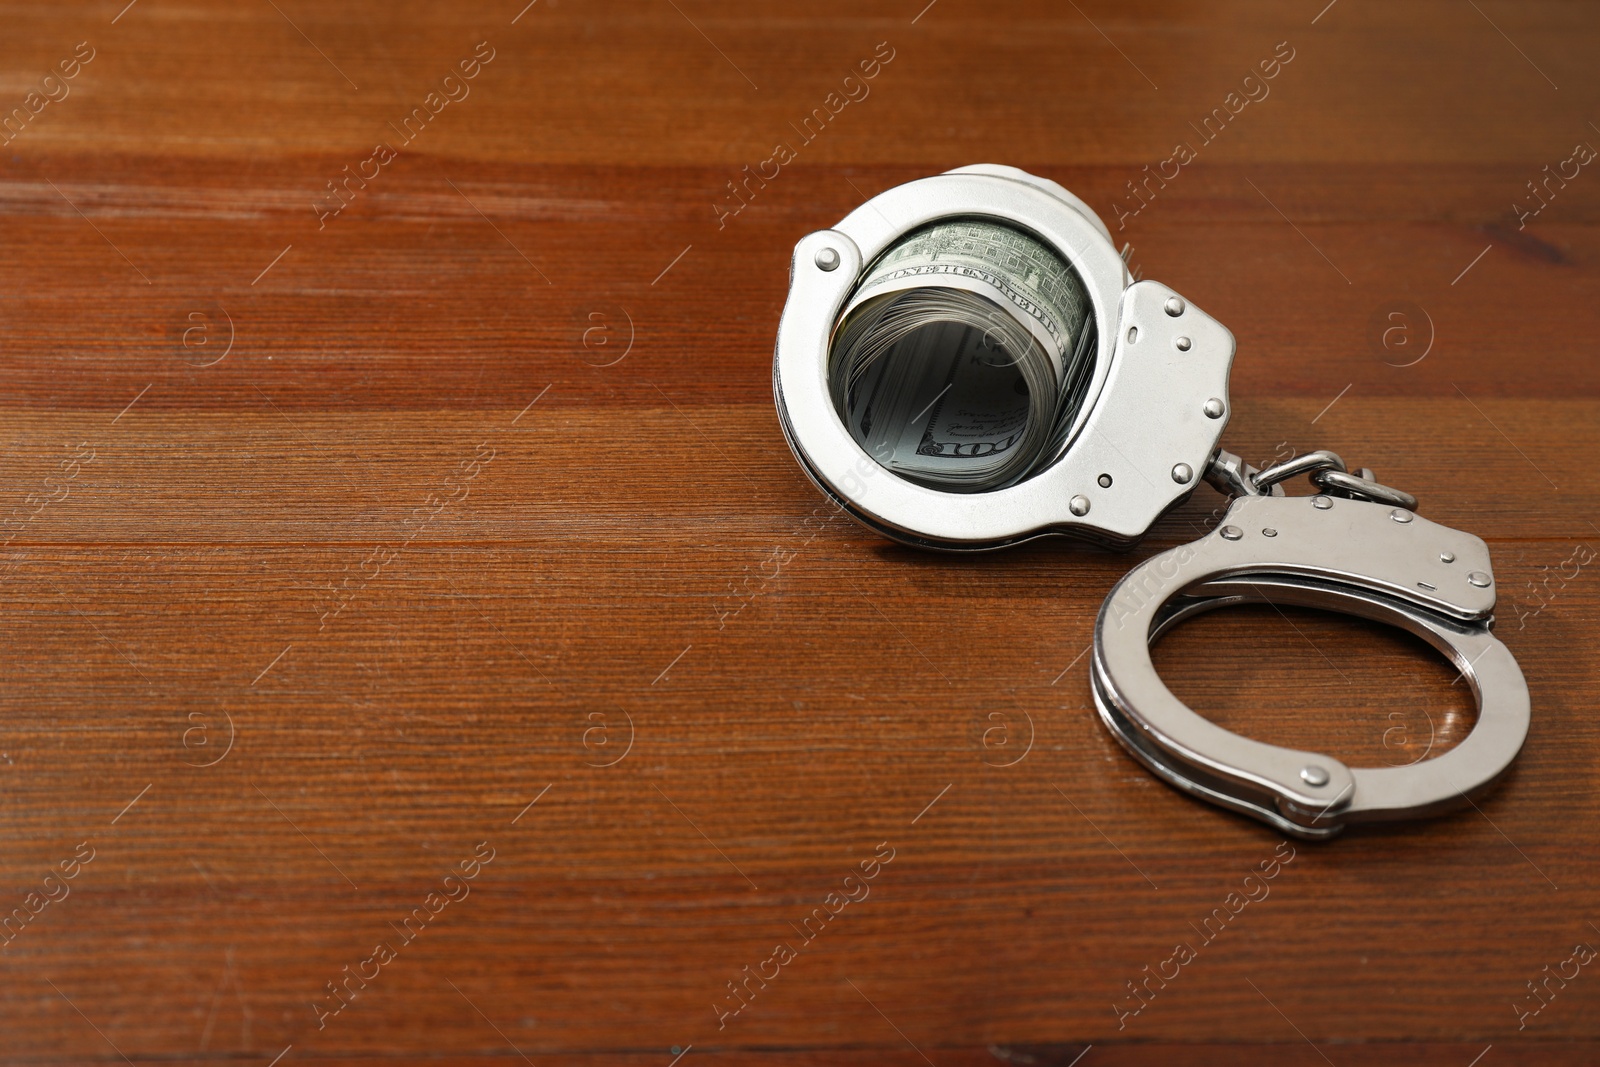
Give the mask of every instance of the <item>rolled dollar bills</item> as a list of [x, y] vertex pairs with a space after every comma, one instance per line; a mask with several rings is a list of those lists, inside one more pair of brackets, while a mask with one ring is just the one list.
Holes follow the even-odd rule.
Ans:
[[886, 467], [917, 483], [949, 491], [978, 492], [1015, 484], [1060, 454], [1093, 374], [1095, 329], [1086, 291], [1070, 265], [1036, 238], [1004, 224], [978, 219], [940, 221], [906, 235], [872, 265], [847, 304], [833, 343], [830, 380], [834, 404], [856, 441]]

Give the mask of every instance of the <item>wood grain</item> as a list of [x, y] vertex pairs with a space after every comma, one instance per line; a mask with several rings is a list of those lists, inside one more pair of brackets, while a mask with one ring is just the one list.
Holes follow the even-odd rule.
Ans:
[[[0, 916], [64, 885], [0, 950], [0, 1062], [256, 1063], [881, 1063], [1578, 1064], [1600, 1057], [1600, 981], [1583, 969], [1531, 1016], [1528, 986], [1600, 934], [1596, 718], [1600, 572], [1567, 561], [1599, 546], [1600, 177], [1585, 168], [1520, 225], [1513, 205], [1581, 142], [1595, 143], [1597, 12], [1570, 4], [1055, 4], [654, 2], [243, 4], [115, 0], [7, 10], [0, 51], [0, 117], [86, 40], [95, 56], [0, 152], [0, 309], [6, 328], [0, 379]], [[1167, 789], [1127, 759], [1093, 716], [1082, 655], [1100, 599], [1134, 561], [1203, 532], [1221, 499], [1203, 489], [1127, 555], [1053, 541], [969, 560], [897, 548], [831, 514], [792, 461], [771, 406], [770, 353], [793, 241], [900, 181], [975, 161], [1010, 162], [1060, 181], [1105, 213], [1285, 40], [1294, 60], [1118, 232], [1138, 267], [1218, 316], [1239, 338], [1228, 445], [1251, 460], [1328, 447], [1418, 495], [1427, 516], [1484, 536], [1494, 551], [1503, 637], [1529, 677], [1536, 721], [1514, 773], [1476, 810], [1297, 847], [1259, 900], [1207, 943], [1199, 929], [1281, 838]], [[1261, 608], [1207, 615], [1166, 637], [1156, 656], [1173, 689], [1230, 729], [1379, 766], [1445, 752], [1471, 727], [1472, 702], [1449, 668], [1407, 637], [1342, 618]], [[716, 204], [884, 41], [895, 57], [747, 206], [719, 226]], [[494, 58], [331, 218], [327, 185], [358, 165], [484, 41]], [[1413, 366], [1375, 340], [1397, 302], [1423, 310], [1433, 343]], [[863, 863], [892, 850], [859, 899], [821, 929], [799, 926]], [[1203, 947], [1133, 1015], [1128, 987], [1183, 941]], [[394, 954], [339, 1010], [329, 991], [383, 942]], [[782, 943], [799, 950], [775, 978], [729, 993]]]

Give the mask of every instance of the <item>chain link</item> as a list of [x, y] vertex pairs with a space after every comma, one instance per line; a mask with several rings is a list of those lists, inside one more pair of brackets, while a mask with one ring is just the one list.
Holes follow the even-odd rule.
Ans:
[[1352, 474], [1338, 454], [1328, 450], [1319, 450], [1303, 454], [1258, 471], [1233, 454], [1219, 449], [1208, 466], [1205, 477], [1219, 490], [1232, 496], [1279, 495], [1283, 490], [1273, 488], [1288, 479], [1307, 473], [1316, 488], [1327, 495], [1366, 500], [1415, 511], [1418, 500], [1411, 494], [1377, 482], [1372, 471], [1363, 467]]

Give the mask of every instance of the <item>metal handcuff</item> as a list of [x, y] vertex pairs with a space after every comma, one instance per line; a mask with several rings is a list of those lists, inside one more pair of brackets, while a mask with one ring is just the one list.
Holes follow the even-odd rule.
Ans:
[[[947, 550], [989, 550], [1056, 533], [1120, 548], [1132, 547], [1162, 514], [1187, 499], [1202, 478], [1234, 499], [1210, 534], [1142, 561], [1109, 591], [1095, 623], [1091, 678], [1100, 717], [1116, 739], [1157, 776], [1178, 789], [1310, 840], [1331, 837], [1349, 823], [1417, 817], [1446, 811], [1489, 789], [1508, 768], [1525, 740], [1531, 712], [1527, 685], [1512, 653], [1490, 631], [1496, 596], [1488, 550], [1482, 539], [1420, 517], [1413, 496], [1378, 483], [1367, 469], [1351, 472], [1333, 452], [1314, 452], [1259, 471], [1217, 446], [1229, 412], [1227, 381], [1236, 343], [1227, 329], [1163, 284], [1132, 280], [1103, 222], [1086, 203], [1055, 183], [1009, 167], [981, 165], [911, 182], [874, 196], [833, 228], [806, 235], [796, 246], [774, 357], [774, 395], [784, 432], [800, 464], [821, 490], [865, 525], [904, 544]], [[1092, 380], [1068, 446], [1055, 462], [1027, 479], [991, 492], [950, 492], [908, 480], [880, 464], [851, 437], [829, 393], [830, 351], [841, 313], [867, 268], [905, 234], [931, 223], [960, 217], [993, 220], [1025, 232], [1059, 254], [1081, 278], [1099, 332]], [[1224, 730], [1186, 706], [1163, 684], [1152, 663], [1149, 646], [1181, 621], [1214, 608], [1254, 602], [1315, 607], [1399, 626], [1434, 646], [1458, 667], [1479, 704], [1476, 727], [1450, 752], [1403, 767], [1353, 768], [1326, 754], [1264, 744]], [[1279, 482], [1309, 474], [1318, 495], [1286, 497]]]

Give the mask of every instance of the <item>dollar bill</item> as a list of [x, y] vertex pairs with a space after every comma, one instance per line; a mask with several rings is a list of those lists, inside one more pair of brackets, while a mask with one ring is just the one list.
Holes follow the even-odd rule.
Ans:
[[972, 219], [939, 222], [906, 235], [873, 263], [847, 305], [834, 341], [830, 376], [834, 403], [858, 443], [890, 469], [920, 483], [948, 490], [974, 492], [1003, 487], [1022, 479], [1063, 448], [1093, 373], [1094, 325], [1086, 291], [1073, 268], [1035, 237], [1001, 223]]

